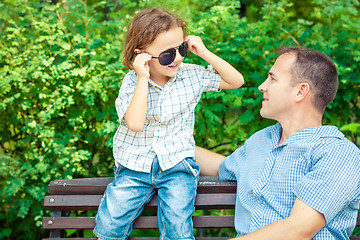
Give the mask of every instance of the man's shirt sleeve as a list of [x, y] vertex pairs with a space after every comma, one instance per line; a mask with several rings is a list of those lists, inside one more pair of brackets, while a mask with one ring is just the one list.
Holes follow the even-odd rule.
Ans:
[[222, 181], [230, 180], [232, 181], [236, 181], [238, 176], [239, 164], [244, 157], [245, 151], [245, 145], [243, 145], [232, 153], [230, 156], [226, 157], [219, 167], [219, 179]]
[[[346, 206], [359, 201], [360, 196], [360, 151], [355, 145], [347, 143], [344, 139], [342, 143], [331, 146], [323, 146], [321, 153], [315, 155], [311, 161], [315, 161], [314, 162], [310, 170], [296, 186], [295, 185], [294, 193], [298, 198], [311, 207], [323, 214], [327, 223], [328, 223]], [[355, 199], [352, 203], [349, 199]]]

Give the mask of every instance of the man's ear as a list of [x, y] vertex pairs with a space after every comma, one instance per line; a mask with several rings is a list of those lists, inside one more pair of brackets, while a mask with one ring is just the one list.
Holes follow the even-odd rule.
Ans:
[[303, 82], [298, 84], [298, 90], [297, 95], [295, 101], [298, 102], [303, 101], [306, 97], [310, 95], [310, 87], [309, 83]]

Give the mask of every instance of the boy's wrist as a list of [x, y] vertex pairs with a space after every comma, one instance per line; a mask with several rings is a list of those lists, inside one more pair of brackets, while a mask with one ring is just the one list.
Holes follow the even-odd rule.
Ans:
[[139, 78], [138, 76], [138, 82], [148, 82], [149, 77], [144, 76], [140, 76]]
[[202, 55], [203, 56], [199, 56], [202, 58], [206, 61], [208, 61], [208, 59], [209, 59], [214, 55], [210, 50], [206, 49]]

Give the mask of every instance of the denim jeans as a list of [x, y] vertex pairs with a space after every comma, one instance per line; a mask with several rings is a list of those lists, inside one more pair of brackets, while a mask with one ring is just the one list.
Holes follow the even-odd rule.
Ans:
[[115, 170], [115, 178], [113, 182], [109, 184], [101, 201], [99, 207], [98, 212], [95, 218], [96, 225], [94, 232], [98, 237], [104, 240], [123, 239], [127, 239], [131, 233], [134, 221], [141, 213], [145, 205], [149, 202], [156, 192], [158, 193], [158, 207], [157, 216], [160, 235], [160, 239], [194, 239], [193, 234], [193, 230], [192, 215], [195, 209], [194, 205], [200, 168], [196, 163], [194, 158], [186, 158], [172, 168], [164, 171], [161, 170], [156, 156], [152, 164], [151, 173], [140, 172], [131, 170], [120, 165]]

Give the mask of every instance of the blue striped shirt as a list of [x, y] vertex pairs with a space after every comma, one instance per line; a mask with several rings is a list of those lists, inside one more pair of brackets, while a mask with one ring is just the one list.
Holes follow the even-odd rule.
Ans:
[[355, 227], [360, 198], [360, 149], [352, 143], [334, 126], [325, 126], [304, 129], [292, 135], [280, 145], [278, 144], [282, 131], [281, 125], [277, 123], [256, 133], [247, 140], [244, 145], [226, 158], [219, 168], [219, 179], [224, 180], [232, 180], [237, 181], [237, 194], [235, 216], [235, 226], [238, 236], [244, 235], [277, 221], [289, 217], [296, 197], [301, 200], [309, 206], [323, 214], [327, 223], [325, 227], [315, 235], [314, 240], [337, 239], [348, 239]]
[[135, 71], [130, 71], [124, 78], [117, 98], [115, 104], [120, 123], [113, 139], [113, 151], [116, 167], [120, 164], [132, 170], [144, 172], [150, 172], [153, 159], [157, 156], [162, 170], [166, 170], [174, 166], [187, 157], [194, 157], [195, 151], [195, 142], [193, 136], [195, 118], [194, 113], [195, 108], [200, 99], [202, 93], [208, 91], [218, 91], [221, 79], [218, 73], [210, 65], [207, 69], [198, 65], [183, 63], [179, 68], [175, 77], [169, 79], [163, 88], [149, 78], [148, 96], [146, 119], [143, 128], [140, 132], [133, 132], [128, 128], [124, 119], [124, 115], [132, 99], [137, 82], [137, 76]]

